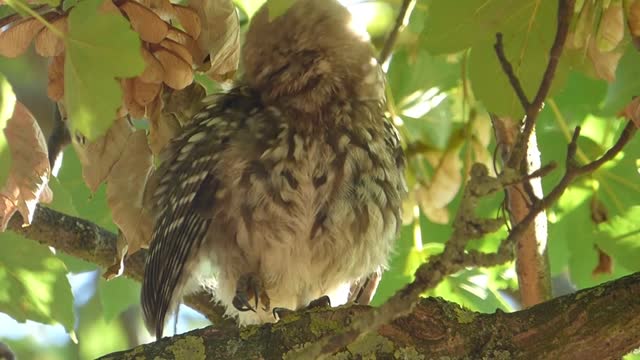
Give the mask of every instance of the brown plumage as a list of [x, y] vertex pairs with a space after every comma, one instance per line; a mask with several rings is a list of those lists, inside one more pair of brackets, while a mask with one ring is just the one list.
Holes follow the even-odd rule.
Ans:
[[[285, 13], [270, 22], [266, 6], [252, 20], [243, 51], [244, 76], [237, 87], [226, 94], [213, 97], [185, 129], [164, 151], [164, 160], [148, 186], [154, 205], [156, 222], [143, 282], [142, 304], [148, 328], [160, 338], [167, 315], [173, 311], [185, 292], [193, 291], [205, 278], [215, 277], [214, 295], [241, 324], [273, 321], [272, 307], [299, 309], [320, 296], [329, 295], [334, 306], [346, 302], [350, 292], [353, 298], [369, 299], [389, 256], [401, 222], [401, 200], [406, 191], [403, 175], [404, 158], [395, 130], [384, 114], [385, 101], [383, 76], [368, 41], [350, 29], [350, 13], [335, 0], [299, 0]], [[369, 287], [361, 291], [352, 285]]]

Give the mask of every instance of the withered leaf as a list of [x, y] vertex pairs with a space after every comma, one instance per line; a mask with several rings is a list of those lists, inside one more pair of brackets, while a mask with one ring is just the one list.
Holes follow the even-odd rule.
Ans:
[[149, 213], [143, 208], [143, 197], [145, 185], [152, 168], [152, 156], [147, 141], [147, 137], [144, 130], [138, 130], [129, 135], [119, 160], [113, 166], [107, 179], [107, 201], [112, 214], [113, 221], [117, 224], [126, 239], [128, 255], [134, 253], [142, 247], [146, 247], [151, 238], [152, 226], [152, 219]]
[[640, 97], [635, 97], [618, 115], [624, 117], [633, 121], [636, 127], [640, 128]]
[[609, 52], [616, 48], [622, 40], [624, 36], [624, 18], [622, 2], [612, 2], [603, 12], [597, 32], [596, 37], [596, 42], [598, 49], [603, 52]]
[[615, 74], [619, 61], [623, 54], [623, 52], [619, 50], [615, 50], [608, 52], [600, 52], [593, 39], [588, 43], [587, 54], [588, 58], [590, 59], [594, 67], [597, 77], [605, 80], [612, 83], [615, 79]]
[[[38, 54], [42, 56], [49, 57], [60, 55], [64, 50], [64, 39], [63, 39], [56, 35], [48, 28], [44, 28], [35, 38], [35, 49]], [[57, 19], [51, 22], [51, 25], [63, 33], [67, 33], [67, 17], [65, 16]]]
[[591, 273], [594, 278], [600, 275], [608, 275], [613, 273], [613, 262], [610, 256], [599, 248], [600, 247], [596, 246], [595, 247], [598, 253], [598, 263]]
[[449, 149], [443, 154], [432, 153], [424, 155], [435, 169], [435, 172], [430, 180], [430, 182], [419, 187], [416, 192], [421, 209], [430, 220], [441, 224], [443, 220], [448, 221], [448, 211], [446, 207], [455, 197], [461, 187], [462, 181], [462, 162], [459, 156], [460, 147], [453, 149]]
[[158, 16], [155, 12], [139, 3], [134, 1], [125, 1], [120, 7], [127, 15], [133, 28], [140, 36], [143, 41], [156, 44], [166, 37], [170, 26]]
[[184, 46], [188, 50], [192, 57], [196, 65], [198, 65], [202, 63], [204, 57], [204, 53], [200, 48], [197, 42], [188, 34], [178, 29], [172, 27], [169, 31], [166, 38], [172, 40]]
[[144, 46], [141, 50], [142, 52], [142, 56], [146, 64], [145, 69], [141, 75], [139, 75], [140, 79], [145, 82], [150, 83], [161, 83], [164, 75], [164, 71], [160, 63]]
[[172, 52], [177, 55], [187, 63], [192, 65], [193, 61], [193, 58], [188, 49], [183, 45], [173, 40], [169, 39], [165, 39], [159, 44], [164, 48]]
[[159, 49], [152, 54], [159, 60], [164, 70], [164, 83], [168, 86], [176, 90], [181, 90], [193, 82], [193, 70], [190, 64], [186, 62], [180, 57], [171, 51], [164, 49]]
[[48, 67], [48, 80], [47, 93], [50, 99], [56, 101], [61, 101], [64, 95], [64, 66], [65, 58], [64, 54], [61, 54], [52, 58], [51, 62]]
[[185, 6], [173, 4], [173, 8], [179, 22], [182, 27], [192, 38], [196, 39], [200, 36], [201, 30], [201, 24], [200, 19], [197, 12], [191, 8]]
[[130, 134], [133, 132], [133, 128], [126, 118], [121, 118], [116, 120], [106, 134], [92, 142], [83, 144], [75, 140], [75, 136], [71, 135], [74, 138], [73, 145], [83, 167], [83, 177], [87, 185], [92, 192], [96, 191], [101, 183], [106, 179], [114, 165], [120, 157]]
[[157, 83], [148, 83], [144, 82], [139, 78], [135, 78], [133, 81], [133, 96], [136, 102], [140, 105], [144, 107], [148, 105], [157, 97], [159, 93], [161, 88], [161, 84]]
[[16, 102], [12, 117], [8, 121], [4, 130], [12, 160], [7, 180], [0, 191], [0, 231], [4, 231], [12, 215], [17, 211], [21, 213], [25, 225], [30, 225], [37, 203], [41, 201], [46, 202], [51, 201], [52, 194], [48, 186], [48, 182], [51, 172], [47, 152], [47, 144], [36, 120], [26, 107], [19, 102]]
[[163, 111], [161, 104], [162, 100], [159, 96], [154, 102], [158, 104], [155, 106], [151, 105], [149, 115], [150, 128], [149, 139], [149, 145], [153, 154], [157, 156], [171, 139], [181, 132], [180, 124], [173, 114]]
[[232, 78], [237, 70], [239, 62], [240, 52], [240, 26], [238, 16], [233, 3], [231, 0], [192, 0], [189, 5], [199, 14], [201, 20], [202, 28], [201, 34], [197, 39], [200, 49], [210, 56], [210, 67], [206, 74], [217, 81], [225, 81]]
[[34, 18], [27, 18], [10, 25], [0, 33], [0, 55], [11, 58], [19, 56], [25, 52], [33, 39], [43, 28], [45, 24]]

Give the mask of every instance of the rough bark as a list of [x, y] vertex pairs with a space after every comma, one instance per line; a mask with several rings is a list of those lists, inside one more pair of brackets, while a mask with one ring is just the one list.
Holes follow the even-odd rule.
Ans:
[[[398, 319], [333, 355], [332, 359], [359, 359], [366, 358], [391, 359], [616, 359], [640, 346], [640, 272], [603, 285], [558, 298], [515, 313], [480, 314], [463, 309], [459, 305], [439, 299], [424, 299], [409, 316]], [[374, 309], [364, 306], [354, 306], [335, 309], [317, 309], [292, 315], [279, 323], [226, 331], [204, 328], [125, 351], [106, 355], [103, 359], [296, 359], [296, 352], [324, 335], [337, 332], [356, 317]]]
[[[106, 230], [89, 221], [68, 215], [43, 207], [39, 206], [35, 212], [31, 226], [22, 227], [23, 220], [17, 212], [9, 222], [8, 229], [17, 233], [27, 238], [57, 249], [70, 255], [97, 265], [104, 268], [111, 266], [117, 259], [117, 235]], [[185, 304], [200, 312], [220, 328], [235, 327], [235, 321], [222, 316], [225, 309], [211, 302], [211, 296], [205, 293], [188, 296], [185, 300]], [[140, 282], [143, 277], [146, 254], [146, 250], [142, 249], [125, 259], [124, 275]]]

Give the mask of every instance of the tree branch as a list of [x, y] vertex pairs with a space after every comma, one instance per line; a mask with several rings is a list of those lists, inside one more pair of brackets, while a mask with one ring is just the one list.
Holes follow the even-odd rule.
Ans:
[[408, 19], [411, 13], [411, 10], [415, 4], [415, 0], [403, 0], [402, 4], [396, 19], [394, 26], [386, 39], [378, 60], [380, 64], [384, 64], [388, 59], [392, 52], [396, 42], [399, 34], [402, 29], [407, 23], [409, 19]]
[[[515, 248], [516, 270], [518, 277], [518, 288], [522, 305], [528, 307], [542, 302], [551, 298], [551, 289], [548, 262], [546, 250], [547, 236], [547, 219], [543, 210], [536, 218], [524, 231], [523, 236], [517, 239], [517, 244]], [[529, 205], [543, 195], [541, 180], [537, 178], [532, 178], [505, 188], [505, 199], [512, 225], [522, 221], [529, 214]], [[494, 130], [497, 146], [503, 164], [507, 163], [512, 153], [519, 130], [518, 126], [512, 119], [497, 116], [492, 114], [491, 119]], [[525, 173], [537, 171], [541, 162], [535, 132], [532, 132], [529, 140]]]
[[[78, 258], [95, 264], [103, 268], [111, 266], [117, 260], [117, 236], [89, 221], [74, 217], [40, 206], [35, 211], [32, 223], [29, 227], [22, 227], [23, 221], [18, 212], [9, 220], [8, 229], [25, 237], [56, 249]], [[211, 302], [211, 295], [204, 292], [189, 296], [185, 300], [185, 304], [205, 315], [218, 328], [237, 328], [236, 322], [231, 319], [224, 317], [224, 308]], [[124, 275], [138, 281], [142, 280], [146, 255], [146, 250], [140, 250], [125, 259]]]
[[555, 39], [549, 53], [549, 60], [540, 85], [533, 101], [529, 101], [522, 86], [505, 54], [501, 33], [496, 34], [496, 42], [494, 46], [497, 56], [524, 110], [526, 115], [523, 130], [519, 133], [513, 155], [508, 163], [508, 167], [515, 169], [519, 169], [524, 162], [524, 158], [527, 151], [527, 144], [533, 130], [538, 115], [543, 103], [547, 96], [551, 87], [552, 83], [567, 37], [575, 3], [575, 0], [560, 0], [558, 4], [557, 25]]
[[[409, 315], [382, 326], [375, 332], [346, 348], [341, 348], [336, 356], [343, 359], [380, 358], [419, 358], [478, 359], [482, 358], [529, 359], [617, 359], [640, 345], [640, 277], [638, 273], [591, 289], [584, 290], [514, 313], [481, 314], [469, 311], [456, 304], [439, 299], [423, 299]], [[376, 309], [364, 306], [353, 306], [334, 309], [317, 309], [295, 314], [280, 323], [251, 326], [231, 332], [221, 332], [211, 328], [204, 328], [125, 351], [107, 355], [101, 359], [133, 359], [137, 357], [175, 359], [196, 355], [210, 359], [303, 359], [300, 351], [358, 319]]]

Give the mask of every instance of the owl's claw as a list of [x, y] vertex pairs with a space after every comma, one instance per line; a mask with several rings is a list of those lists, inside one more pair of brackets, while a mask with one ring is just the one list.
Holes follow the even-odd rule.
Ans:
[[[243, 312], [250, 311], [256, 312], [260, 301], [263, 305], [263, 310], [268, 311], [270, 307], [270, 300], [268, 295], [264, 290], [263, 282], [257, 274], [253, 273], [248, 273], [241, 275], [237, 282], [236, 289], [236, 293], [232, 301], [232, 305], [239, 311]], [[249, 302], [254, 299], [254, 306]]]
[[[319, 308], [331, 307], [331, 302], [329, 296], [325, 295], [319, 298], [312, 301], [304, 308], [301, 310], [306, 310], [310, 309]], [[295, 311], [288, 309], [280, 307], [274, 307], [272, 312], [275, 319], [278, 320], [285, 318], [295, 312]]]
[[321, 308], [331, 307], [331, 302], [329, 296], [325, 295], [319, 298], [314, 300], [310, 302], [306, 308], [306, 309]]

